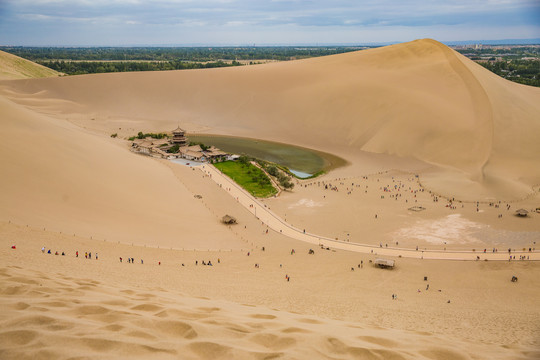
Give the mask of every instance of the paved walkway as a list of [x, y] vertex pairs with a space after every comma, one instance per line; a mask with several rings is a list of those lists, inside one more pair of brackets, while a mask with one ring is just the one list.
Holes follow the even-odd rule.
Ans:
[[[388, 247], [381, 248], [377, 246], [341, 241], [305, 232], [301, 229], [296, 228], [286, 222], [281, 218], [270, 210], [267, 206], [259, 201], [212, 165], [206, 164], [196, 167], [207, 175], [261, 221], [266, 224], [269, 228], [291, 238], [312, 244], [316, 246], [322, 246], [331, 248], [378, 255], [382, 257], [386, 256], [423, 259], [454, 260], [488, 260], [509, 261], [509, 256], [508, 251], [490, 252], [482, 252], [447, 250], [420, 250], [404, 248]], [[520, 261], [519, 257], [523, 255], [531, 260], [540, 260], [540, 251], [531, 252], [512, 251], [512, 255], [517, 259], [511, 261]]]

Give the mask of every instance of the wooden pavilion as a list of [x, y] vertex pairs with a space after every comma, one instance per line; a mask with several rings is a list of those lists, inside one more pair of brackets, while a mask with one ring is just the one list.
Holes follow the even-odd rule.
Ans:
[[187, 144], [187, 139], [185, 135], [185, 131], [178, 126], [177, 129], [173, 130], [172, 132], [173, 136], [172, 141], [171, 141], [173, 145], [186, 146]]

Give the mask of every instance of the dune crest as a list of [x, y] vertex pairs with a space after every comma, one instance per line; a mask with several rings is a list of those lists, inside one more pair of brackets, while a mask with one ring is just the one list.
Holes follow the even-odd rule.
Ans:
[[0, 50], [0, 80], [6, 80], [21, 79], [34, 78], [57, 77], [62, 75], [61, 73], [41, 65], [6, 52]]

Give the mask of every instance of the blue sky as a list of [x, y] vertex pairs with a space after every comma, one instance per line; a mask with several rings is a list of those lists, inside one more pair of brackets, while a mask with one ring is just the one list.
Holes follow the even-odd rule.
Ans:
[[540, 0], [333, 0], [146, 0], [0, 0], [0, 45], [45, 46], [100, 46], [161, 45], [230, 45], [359, 44], [400, 42], [429, 37], [444, 42], [472, 40], [519, 39], [540, 38]]

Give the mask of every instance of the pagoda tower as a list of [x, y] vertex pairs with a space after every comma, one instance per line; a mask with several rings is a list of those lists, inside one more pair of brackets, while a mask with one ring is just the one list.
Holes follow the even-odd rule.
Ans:
[[179, 127], [176, 127], [178, 128], [172, 131], [173, 136], [172, 140], [172, 144], [176, 145], [177, 143], [179, 146], [183, 146], [187, 145], [187, 139], [185, 135], [185, 131]]

